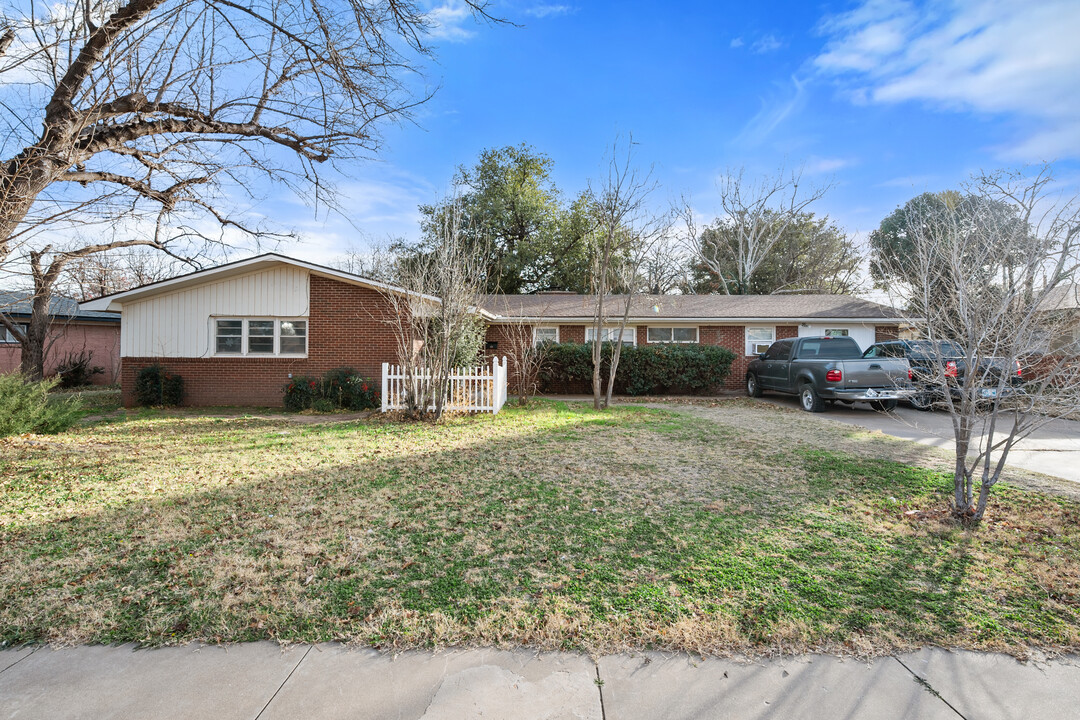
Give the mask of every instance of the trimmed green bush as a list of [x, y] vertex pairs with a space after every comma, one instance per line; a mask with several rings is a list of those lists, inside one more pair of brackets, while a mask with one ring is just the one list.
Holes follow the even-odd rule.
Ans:
[[288, 411], [297, 412], [308, 409], [313, 409], [319, 412], [329, 412], [337, 409], [352, 410], [362, 410], [380, 407], [380, 399], [376, 383], [359, 375], [354, 369], [344, 367], [330, 370], [321, 378], [302, 376], [294, 377], [283, 389], [283, 406]]
[[54, 434], [70, 428], [83, 415], [83, 404], [77, 395], [50, 395], [49, 391], [56, 386], [58, 380], [54, 378], [31, 383], [20, 373], [0, 375], [0, 437], [24, 433]]
[[[735, 354], [726, 348], [711, 345], [685, 344], [623, 346], [616, 374], [615, 388], [617, 393], [633, 395], [666, 394], [702, 394], [718, 390], [730, 373]], [[592, 383], [592, 344], [560, 343], [549, 346], [545, 352], [544, 366], [541, 371], [541, 384], [544, 389], [578, 383]], [[602, 377], [607, 377], [613, 345], [604, 342], [602, 353]]]
[[163, 366], [159, 364], [154, 364], [141, 369], [137, 374], [135, 385], [136, 399], [141, 406], [175, 406], [181, 404], [183, 397], [183, 380], [181, 376], [170, 372]]

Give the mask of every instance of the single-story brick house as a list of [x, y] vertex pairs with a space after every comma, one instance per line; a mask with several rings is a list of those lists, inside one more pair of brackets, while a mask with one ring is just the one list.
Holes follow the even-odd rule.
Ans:
[[[383, 362], [395, 362], [396, 341], [391, 325], [392, 307], [385, 294], [403, 290], [350, 273], [270, 253], [85, 302], [83, 310], [120, 313], [123, 402], [132, 404], [135, 374], [146, 365], [159, 362], [185, 378], [186, 405], [279, 405], [282, 388], [293, 375], [317, 375], [335, 367], [350, 366], [377, 380]], [[623, 341], [638, 343], [695, 342], [725, 345], [737, 353], [730, 387], [738, 388], [748, 357], [778, 338], [809, 334], [848, 334], [865, 346], [878, 339], [897, 337], [900, 322], [898, 314], [886, 307], [847, 296], [641, 296], [632, 305], [632, 324]], [[499, 355], [499, 344], [507, 341], [507, 327], [527, 325], [538, 340], [585, 341], [590, 333], [591, 299], [580, 295], [549, 294], [529, 296], [487, 296], [477, 311], [488, 323], [488, 352]]]
[[[832, 335], [853, 337], [863, 349], [880, 340], [898, 338], [901, 322], [900, 313], [888, 307], [850, 296], [840, 295], [755, 295], [734, 296], [710, 294], [706, 295], [642, 295], [633, 297], [628, 323], [622, 339], [624, 343], [639, 345], [663, 343], [698, 343], [725, 346], [737, 355], [725, 388], [733, 390], [741, 389], [748, 362], [776, 340], [790, 337]], [[525, 323], [532, 324], [535, 339], [579, 343], [593, 340], [595, 297], [569, 293], [542, 293], [534, 295], [489, 295], [481, 305], [492, 315], [487, 334], [489, 352], [497, 352], [498, 344], [508, 342], [506, 328]], [[609, 299], [614, 327], [607, 330], [608, 338], [614, 341], [626, 302], [625, 296], [614, 296]]]
[[[57, 368], [70, 354], [91, 353], [91, 365], [101, 367], [103, 372], [92, 377], [94, 384], [113, 384], [119, 380], [121, 319], [116, 313], [83, 309], [75, 299], [54, 296], [50, 304], [50, 328], [45, 347], [45, 375], [54, 375]], [[31, 315], [31, 293], [19, 291], [0, 291], [0, 310], [14, 325], [26, 327]], [[22, 355], [21, 345], [7, 328], [0, 324], [0, 374], [20, 370]]]

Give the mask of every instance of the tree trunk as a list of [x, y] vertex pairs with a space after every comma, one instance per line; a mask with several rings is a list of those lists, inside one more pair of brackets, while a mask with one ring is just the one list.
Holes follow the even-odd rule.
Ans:
[[962, 430], [958, 435], [955, 442], [954, 491], [954, 513], [959, 517], [965, 517], [970, 514], [972, 502], [972, 489], [966, 463], [970, 442], [970, 435]]
[[594, 410], [602, 410], [602, 392], [601, 373], [603, 338], [604, 298], [605, 287], [601, 283], [597, 307], [597, 318], [594, 322], [593, 361], [593, 373], [592, 382], [594, 401]]
[[42, 252], [30, 252], [30, 262], [34, 285], [30, 318], [27, 328], [25, 341], [22, 345], [21, 372], [31, 380], [41, 380], [44, 376], [45, 350], [50, 328], [53, 287], [67, 260], [63, 258], [54, 259], [46, 268], [42, 268], [42, 258], [51, 248], [46, 248]]

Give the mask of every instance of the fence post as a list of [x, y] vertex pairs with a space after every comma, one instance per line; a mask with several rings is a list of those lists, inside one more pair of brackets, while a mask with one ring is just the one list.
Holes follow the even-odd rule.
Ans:
[[382, 411], [385, 412], [390, 408], [391, 400], [391, 392], [392, 382], [390, 378], [391, 367], [389, 363], [383, 363], [382, 388], [382, 393], [381, 397], [382, 403]]

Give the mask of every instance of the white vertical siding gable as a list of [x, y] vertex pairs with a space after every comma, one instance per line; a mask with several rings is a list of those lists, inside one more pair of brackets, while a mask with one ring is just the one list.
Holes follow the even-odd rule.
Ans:
[[309, 270], [288, 265], [283, 265], [234, 277], [231, 277], [125, 304], [122, 311], [121, 336], [121, 355], [125, 357], [207, 357], [211, 355], [211, 318], [224, 316], [247, 317], [307, 317], [309, 313]]

